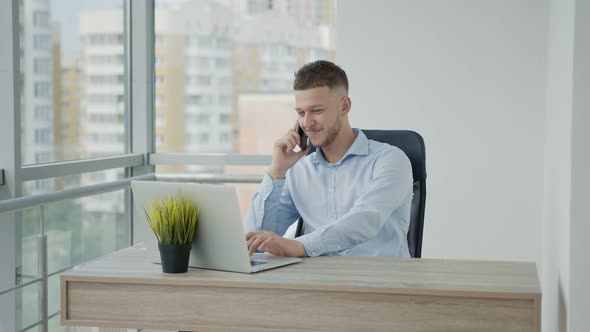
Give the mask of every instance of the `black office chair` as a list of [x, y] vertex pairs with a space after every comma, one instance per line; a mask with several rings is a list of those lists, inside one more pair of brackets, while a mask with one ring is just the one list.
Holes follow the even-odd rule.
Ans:
[[[414, 258], [420, 258], [421, 254], [423, 233], [424, 217], [426, 193], [425, 147], [423, 138], [417, 132], [406, 130], [362, 130], [369, 139], [390, 144], [399, 148], [407, 155], [411, 162], [413, 175], [413, 197], [411, 205], [410, 222], [407, 238], [410, 254]], [[302, 218], [299, 218], [296, 230], [296, 237], [304, 234], [303, 222]], [[309, 154], [316, 150], [312, 147]]]

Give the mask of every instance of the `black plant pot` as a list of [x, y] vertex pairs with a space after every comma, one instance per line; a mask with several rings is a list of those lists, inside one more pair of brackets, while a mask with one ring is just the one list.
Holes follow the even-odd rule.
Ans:
[[188, 271], [188, 267], [190, 252], [192, 245], [191, 243], [185, 244], [164, 244], [158, 243], [162, 265], [162, 269], [164, 273], [183, 273]]

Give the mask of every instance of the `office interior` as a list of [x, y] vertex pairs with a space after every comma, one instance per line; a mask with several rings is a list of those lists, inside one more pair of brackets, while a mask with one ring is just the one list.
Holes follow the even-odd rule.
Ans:
[[[436, 259], [535, 262], [542, 291], [542, 331], [586, 331], [590, 323], [590, 268], [587, 263], [589, 224], [590, 153], [586, 143], [590, 141], [590, 1], [579, 0], [466, 1], [336, 0], [298, 1], [128, 0], [108, 1], [8, 0], [0, 2], [0, 39], [6, 41], [0, 51], [0, 167], [2, 174], [0, 193], [0, 331], [124, 331], [119, 329], [60, 326], [59, 273], [79, 264], [139, 242], [148, 233], [133, 215], [128, 179], [145, 177], [173, 181], [225, 183], [236, 186], [244, 209], [269, 163], [272, 140], [295, 120], [290, 79], [298, 65], [319, 58], [333, 61], [348, 72], [352, 105], [350, 120], [353, 127], [369, 129], [408, 129], [421, 133], [426, 145], [427, 188], [422, 257]], [[46, 250], [38, 234], [46, 235]], [[43, 301], [43, 281], [48, 293]]]

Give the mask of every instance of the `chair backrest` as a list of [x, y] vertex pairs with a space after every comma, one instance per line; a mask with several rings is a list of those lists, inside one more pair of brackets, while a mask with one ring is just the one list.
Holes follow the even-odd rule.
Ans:
[[[406, 130], [363, 130], [368, 139], [390, 144], [399, 148], [407, 155], [411, 162], [413, 175], [413, 191], [414, 195], [411, 204], [410, 223], [407, 238], [410, 253], [411, 257], [417, 258], [421, 257], [425, 206], [426, 192], [426, 177], [425, 154], [425, 147], [423, 138], [417, 132]], [[303, 222], [300, 218], [296, 231], [296, 236], [303, 235]], [[316, 149], [312, 148], [311, 153]]]

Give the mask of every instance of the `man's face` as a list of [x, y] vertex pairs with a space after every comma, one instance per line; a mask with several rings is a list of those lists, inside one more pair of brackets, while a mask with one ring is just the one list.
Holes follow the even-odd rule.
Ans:
[[299, 123], [310, 139], [312, 145], [316, 147], [325, 147], [332, 143], [340, 131], [341, 127], [341, 114], [339, 110], [341, 106], [342, 92], [340, 88], [331, 89], [328, 87], [318, 87], [305, 90], [295, 90], [296, 109]]

